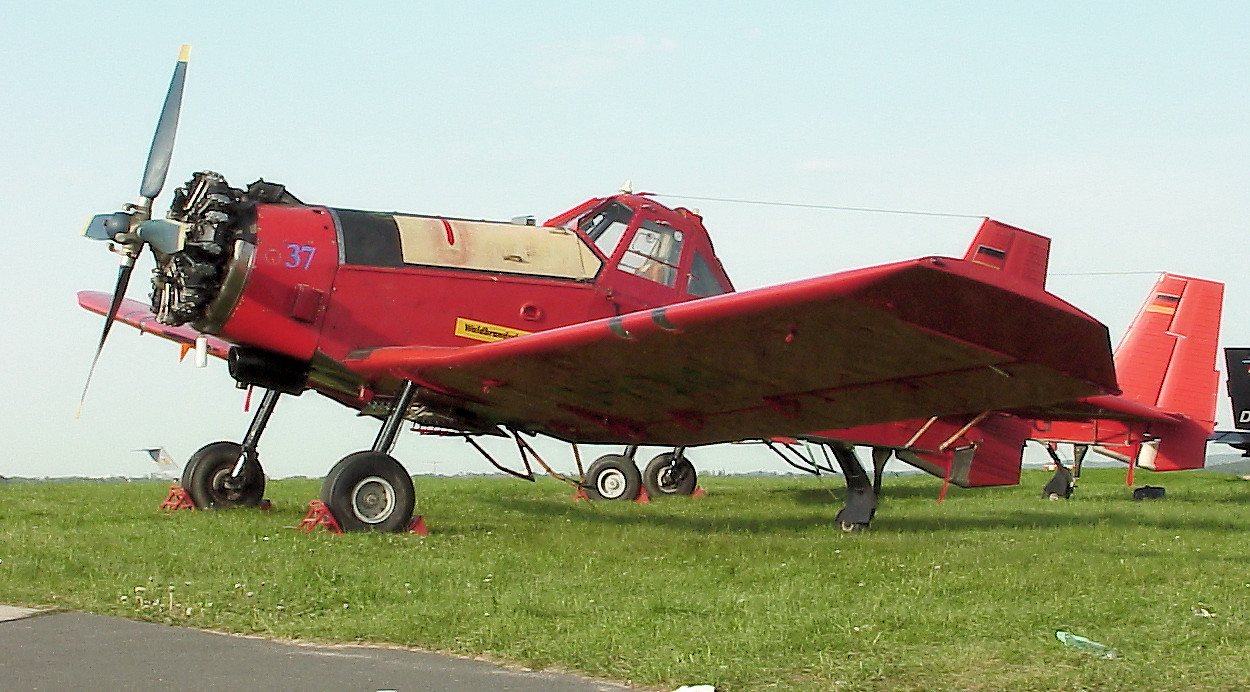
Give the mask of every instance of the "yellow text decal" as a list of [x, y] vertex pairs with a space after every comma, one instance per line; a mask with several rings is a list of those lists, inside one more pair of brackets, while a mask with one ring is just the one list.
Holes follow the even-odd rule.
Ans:
[[464, 318], [457, 318], [454, 335], [485, 342], [493, 342], [530, 334], [530, 332], [515, 329], [498, 325], [471, 320]]

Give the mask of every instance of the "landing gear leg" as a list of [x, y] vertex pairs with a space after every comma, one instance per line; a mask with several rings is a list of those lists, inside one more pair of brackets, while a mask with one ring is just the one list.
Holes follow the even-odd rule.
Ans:
[[889, 448], [874, 447], [872, 450], [872, 458], [874, 470], [873, 481], [873, 489], [878, 498], [881, 496], [883, 475], [885, 467], [892, 453]]
[[416, 384], [406, 380], [399, 394], [395, 399], [371, 450], [353, 453], [340, 460], [325, 477], [321, 491], [321, 499], [345, 531], [396, 532], [406, 530], [411, 522], [415, 501], [415, 492], [411, 478], [401, 464], [390, 455], [406, 414], [416, 392]]
[[1073, 485], [1079, 480], [1084, 460], [1089, 450], [1089, 445], [1081, 444], [1074, 444], [1073, 448], [1074, 456], [1074, 475]]
[[[1064, 465], [1053, 445], [1047, 444], [1046, 449], [1056, 466], [1055, 475], [1047, 482], [1042, 491], [1042, 499], [1069, 499], [1075, 487], [1074, 475]], [[1082, 463], [1087, 446], [1079, 445], [1078, 459], [1075, 463], [1079, 473], [1080, 464]]]
[[227, 441], [214, 442], [203, 447], [192, 455], [183, 470], [181, 484], [198, 508], [252, 507], [259, 506], [264, 496], [265, 479], [257, 451], [258, 440], [276, 406], [280, 393], [274, 390], [266, 390], [265, 395], [241, 444]]
[[[847, 486], [846, 503], [843, 509], [836, 515], [835, 520], [842, 531], [847, 533], [859, 531], [868, 528], [877, 508], [877, 495], [872, 482], [857, 457], [851, 445], [832, 443], [829, 447], [842, 470]], [[874, 453], [874, 467], [877, 461]]]

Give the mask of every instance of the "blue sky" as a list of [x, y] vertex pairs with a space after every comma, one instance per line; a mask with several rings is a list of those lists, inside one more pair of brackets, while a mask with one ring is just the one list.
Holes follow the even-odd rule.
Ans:
[[[516, 3], [225, 3], [206, 5], [128, 2], [26, 3], [7, 9], [0, 42], [0, 181], [9, 263], [3, 275], [4, 439], [3, 475], [147, 473], [152, 462], [132, 448], [166, 445], [180, 461], [207, 441], [240, 438], [249, 420], [221, 362], [202, 370], [177, 362], [173, 346], [122, 328], [111, 337], [81, 420], [72, 417], [101, 321], [75, 307], [75, 290], [111, 288], [116, 264], [102, 245], [77, 237], [86, 218], [133, 200], [159, 108], [180, 43], [194, 44], [182, 120], [168, 184], [157, 208], [167, 208], [170, 191], [197, 170], [215, 169], [239, 186], [261, 177], [286, 184], [302, 200], [336, 206], [485, 218], [548, 217], [631, 180], [637, 190], [664, 194], [984, 215], [1052, 237], [1051, 290], [1106, 322], [1117, 339], [1160, 270], [1226, 281], [1224, 344], [1250, 344], [1250, 326], [1243, 322], [1250, 154], [1250, 9], [1238, 2]], [[699, 208], [736, 285], [747, 288], [917, 256], [962, 253], [978, 222], [967, 218], [876, 214], [668, 199]], [[273, 474], [321, 475], [341, 456], [370, 445], [377, 425], [308, 395], [283, 401], [261, 445], [262, 460]], [[486, 469], [464, 446], [408, 435], [395, 452], [414, 472]], [[700, 450], [700, 468], [777, 468], [767, 451]], [[129, 294], [142, 298], [151, 261], [141, 265]]]

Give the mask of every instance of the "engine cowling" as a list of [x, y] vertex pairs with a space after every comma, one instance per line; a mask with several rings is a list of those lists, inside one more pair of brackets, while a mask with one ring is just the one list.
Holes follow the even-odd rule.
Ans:
[[177, 190], [169, 217], [184, 228], [180, 249], [160, 257], [153, 278], [152, 305], [159, 321], [172, 325], [187, 324], [204, 333], [217, 335], [233, 342], [308, 362], [316, 350], [319, 328], [338, 263], [337, 233], [332, 215], [327, 208], [304, 205], [282, 186], [258, 180], [245, 190], [233, 188], [217, 173], [201, 172]]

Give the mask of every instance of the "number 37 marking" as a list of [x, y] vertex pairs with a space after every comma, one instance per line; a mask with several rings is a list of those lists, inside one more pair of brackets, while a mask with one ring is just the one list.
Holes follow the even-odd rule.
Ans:
[[316, 250], [315, 246], [310, 246], [294, 244], [287, 244], [287, 248], [290, 254], [283, 266], [289, 268], [298, 268], [306, 271], [310, 266]]

